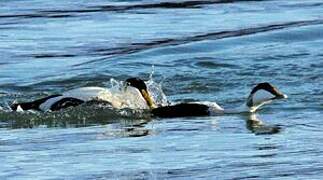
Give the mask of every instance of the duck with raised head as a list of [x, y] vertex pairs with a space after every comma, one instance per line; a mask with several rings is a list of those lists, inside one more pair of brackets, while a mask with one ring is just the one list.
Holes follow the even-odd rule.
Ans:
[[253, 88], [246, 101], [243, 105], [237, 108], [231, 109], [224, 109], [216, 103], [212, 102], [200, 103], [182, 103], [168, 106], [160, 107], [152, 109], [152, 115], [156, 117], [163, 117], [167, 118], [176, 117], [199, 116], [206, 116], [224, 114], [233, 113], [254, 112], [262, 106], [266, 104], [270, 103], [275, 100], [282, 99], [286, 99], [288, 95], [286, 95], [281, 92], [275, 87], [267, 82], [257, 84], [254, 88]]
[[[115, 97], [109, 89], [101, 87], [82, 87], [67, 91], [61, 94], [52, 95], [39, 99], [30, 102], [18, 103], [13, 103], [10, 108], [14, 111], [36, 110], [41, 111], [56, 111], [72, 107], [78, 106], [85, 103], [109, 103], [112, 107], [119, 108], [123, 107], [121, 102]], [[139, 107], [143, 107], [143, 109], [152, 109], [156, 107], [155, 103], [153, 99], [148, 92], [147, 87], [144, 81], [138, 78], [130, 78], [125, 81], [125, 88], [132, 93], [136, 94], [136, 103], [142, 105]], [[122, 98], [127, 98], [126, 96]]]

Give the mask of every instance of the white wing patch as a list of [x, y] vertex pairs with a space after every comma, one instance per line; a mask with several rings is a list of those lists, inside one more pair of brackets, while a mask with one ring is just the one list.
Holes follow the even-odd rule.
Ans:
[[73, 89], [66, 92], [61, 96], [51, 98], [46, 101], [39, 106], [39, 108], [43, 111], [49, 111], [53, 104], [64, 98], [70, 97], [78, 99], [85, 101], [89, 101], [95, 99], [99, 99], [100, 95], [101, 94], [106, 91], [108, 91], [104, 88], [96, 87], [83, 87], [81, 88]]
[[40, 104], [39, 109], [41, 109], [43, 111], [49, 111], [52, 105], [58, 101], [64, 98], [64, 96], [59, 96], [51, 98], [44, 102], [45, 103]]

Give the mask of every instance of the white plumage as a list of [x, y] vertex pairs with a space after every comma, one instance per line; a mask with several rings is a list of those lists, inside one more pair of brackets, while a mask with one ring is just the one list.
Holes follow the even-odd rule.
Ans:
[[49, 111], [53, 104], [65, 98], [73, 98], [81, 100], [85, 102], [93, 100], [103, 101], [108, 102], [115, 108], [126, 108], [143, 109], [147, 109], [149, 108], [145, 100], [140, 93], [138, 89], [133, 87], [129, 86], [122, 90], [113, 90], [105, 88], [99, 87], [85, 87], [73, 89], [65, 92], [60, 96], [51, 98], [44, 102], [38, 107], [43, 111]]

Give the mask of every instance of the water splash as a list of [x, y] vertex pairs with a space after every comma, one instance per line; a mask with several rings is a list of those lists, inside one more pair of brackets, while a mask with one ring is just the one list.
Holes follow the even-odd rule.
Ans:
[[162, 85], [161, 83], [157, 83], [151, 79], [150, 80], [146, 82], [148, 90], [151, 96], [157, 105], [159, 107], [169, 105], [169, 100], [168, 102], [167, 98], [162, 89]]
[[[112, 94], [108, 94], [109, 97], [101, 97], [104, 99], [109, 99], [109, 103], [110, 101], [114, 108], [115, 107], [119, 109], [127, 108], [134, 109], [149, 109], [146, 102], [143, 98], [139, 91], [135, 88], [130, 86], [126, 86], [124, 81], [118, 81], [114, 79], [110, 79], [110, 86], [107, 90]], [[168, 104], [167, 102], [167, 98], [162, 89], [162, 85], [161, 84], [154, 81], [152, 77], [153, 71], [152, 72], [149, 79], [149, 80], [145, 82], [149, 93], [152, 98], [157, 106], [163, 106]]]
[[168, 101], [166, 96], [162, 89], [162, 82], [155, 82], [153, 79], [153, 75], [155, 72], [155, 67], [156, 66], [152, 65], [152, 70], [149, 76], [149, 80], [145, 82], [147, 86], [149, 92], [155, 102], [158, 107], [169, 105], [169, 101]]

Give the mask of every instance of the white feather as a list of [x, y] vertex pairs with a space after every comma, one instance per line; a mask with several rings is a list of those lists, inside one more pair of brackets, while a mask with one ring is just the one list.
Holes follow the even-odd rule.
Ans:
[[64, 98], [64, 96], [57, 96], [59, 97], [54, 97], [49, 99], [43, 103], [41, 105], [40, 103], [39, 109], [41, 109], [43, 111], [49, 111], [52, 105], [58, 101]]
[[20, 105], [19, 104], [16, 110], [18, 112], [24, 112], [24, 110], [22, 109]]
[[267, 91], [261, 89], [261, 90], [256, 91], [253, 95], [252, 97], [253, 103], [253, 105], [256, 105], [264, 103], [267, 101], [268, 101], [275, 97], [274, 95]]
[[84, 87], [80, 88], [74, 89], [68, 91], [64, 93], [63, 94], [64, 97], [71, 97], [85, 101], [88, 101], [94, 99], [99, 99], [100, 95], [106, 93], [111, 94], [107, 89], [99, 87]]

